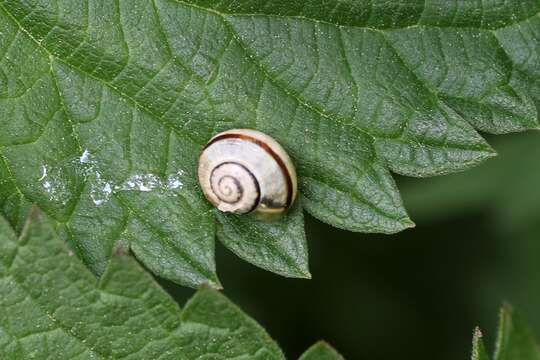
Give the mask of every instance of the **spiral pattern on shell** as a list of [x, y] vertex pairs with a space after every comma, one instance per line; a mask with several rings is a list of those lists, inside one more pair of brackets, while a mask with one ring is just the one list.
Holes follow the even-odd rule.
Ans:
[[244, 166], [240, 164], [232, 162], [225, 162], [215, 167], [212, 171], [210, 179], [211, 188], [213, 192], [220, 201], [218, 205], [218, 209], [225, 212], [250, 212], [257, 206], [260, 196], [259, 184], [253, 174]]
[[221, 211], [243, 214], [254, 211], [264, 213], [280, 213], [289, 208], [296, 195], [296, 176], [293, 164], [285, 151], [275, 140], [264, 134], [254, 130], [241, 129], [227, 131], [212, 138], [202, 151], [199, 161], [199, 180], [202, 190], [209, 201]]

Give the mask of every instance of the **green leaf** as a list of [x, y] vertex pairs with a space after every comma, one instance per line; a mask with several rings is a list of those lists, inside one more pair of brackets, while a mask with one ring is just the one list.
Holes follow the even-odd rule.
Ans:
[[489, 360], [489, 357], [486, 352], [482, 337], [483, 336], [479, 328], [476, 328], [474, 332], [473, 341], [472, 360]]
[[[507, 304], [502, 307], [500, 314], [498, 334], [494, 358], [496, 360], [540, 360], [540, 348], [537, 343], [531, 330], [528, 326], [509, 304]], [[472, 360], [489, 360], [484, 346], [480, 329], [476, 328], [474, 333], [473, 340]]]
[[[464, 170], [495, 154], [476, 130], [501, 133], [537, 128], [540, 99], [539, 67], [540, 5], [537, 0], [513, 0], [495, 3], [422, 1], [390, 2], [381, 0], [352, 2], [311, 0], [305, 2], [244, 0], [236, 1], [123, 0], [118, 2], [87, 1], [0, 0], [0, 168], [0, 205], [8, 213], [35, 203], [54, 219], [80, 256], [95, 274], [102, 274], [119, 242], [128, 240], [136, 256], [155, 273], [191, 287], [205, 282], [219, 288], [213, 252], [215, 233], [230, 249], [254, 264], [288, 276], [307, 276], [307, 257], [300, 217], [291, 214], [267, 234], [252, 236], [251, 230], [271, 228], [248, 217], [216, 216], [200, 192], [196, 179], [197, 154], [213, 134], [229, 128], [254, 128], [275, 137], [289, 151], [298, 169], [301, 206], [320, 220], [351, 231], [393, 233], [412, 226], [390, 172], [414, 176], [428, 176]], [[16, 224], [21, 218], [15, 211], [9, 220]], [[276, 246], [277, 233], [286, 234]]]
[[182, 344], [185, 344], [182, 352], [186, 359], [194, 359], [206, 356], [210, 357], [218, 355], [224, 358], [269, 359], [284, 359], [284, 355], [279, 348], [263, 329], [222, 295], [213, 290], [205, 289], [198, 292], [186, 305], [181, 315], [182, 329], [180, 336]]
[[307, 260], [308, 256], [304, 230], [302, 208], [298, 200], [289, 212], [282, 218], [278, 220], [259, 218], [255, 215], [243, 216], [228, 216], [216, 211], [216, 216], [219, 222], [218, 235], [225, 246], [242, 258], [260, 267], [284, 276], [306, 278], [310, 278]]
[[132, 258], [124, 254], [116, 254], [99, 282], [58, 237], [53, 227], [44, 217], [34, 211], [19, 238], [4, 219], [0, 217], [0, 316], [0, 359], [178, 359], [215, 358], [218, 353], [220, 358], [263, 359], [284, 359], [283, 352], [261, 327], [217, 291], [206, 288], [199, 290], [182, 310]]
[[307, 350], [298, 360], [344, 360], [342, 356], [334, 349], [328, 344], [324, 342], [318, 342]]
[[511, 306], [506, 305], [501, 309], [498, 335], [495, 354], [495, 360], [540, 360], [540, 349], [531, 331], [528, 326], [514, 310]]

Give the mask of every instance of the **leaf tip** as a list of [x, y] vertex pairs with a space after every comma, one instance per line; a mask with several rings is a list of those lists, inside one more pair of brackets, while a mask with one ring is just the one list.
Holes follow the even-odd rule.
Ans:
[[306, 260], [304, 261], [299, 261], [292, 266], [285, 272], [284, 272], [280, 274], [286, 277], [300, 279], [312, 279], [312, 275], [309, 269], [308, 261]]
[[392, 221], [391, 225], [383, 229], [375, 231], [371, 232], [381, 233], [389, 235], [395, 234], [408, 229], [416, 227], [416, 224], [408, 217], [403, 217], [405, 218], [397, 219], [392, 219]]
[[308, 279], [308, 280], [312, 279], [312, 274], [308, 271], [306, 271], [308, 270], [301, 272], [298, 277], [299, 278], [304, 279]]
[[209, 280], [201, 285], [200, 287], [203, 288], [217, 290], [223, 290], [223, 286], [217, 277], [215, 279]]
[[483, 342], [483, 335], [479, 327], [476, 327], [473, 332], [472, 351], [471, 360], [488, 360], [485, 350]]
[[301, 279], [310, 279], [312, 278], [312, 274], [310, 272], [307, 267], [302, 267], [296, 266], [293, 268], [287, 270], [289, 271], [279, 273], [277, 273], [281, 275], [288, 278]]
[[344, 360], [343, 356], [333, 347], [327, 342], [323, 340], [319, 340], [307, 350], [302, 355], [299, 360], [321, 359], [325, 359]]
[[416, 226], [416, 225], [411, 219], [407, 217], [407, 218], [402, 219], [400, 222], [403, 227], [403, 230], [411, 228], [415, 228]]
[[486, 159], [498, 156], [498, 154], [496, 150], [490, 146], [488, 146], [484, 151]]
[[540, 130], [540, 118], [539, 116], [535, 116], [535, 117], [531, 119], [531, 125], [527, 127], [526, 131], [527, 130]]
[[500, 316], [503, 317], [511, 316], [513, 314], [514, 310], [513, 306], [508, 302], [504, 301], [502, 305], [500, 311]]
[[492, 148], [489, 144], [486, 144], [486, 147], [479, 151], [477, 156], [476, 156], [474, 160], [467, 164], [468, 165], [461, 170], [464, 170], [470, 168], [470, 167], [478, 165], [485, 161], [498, 156], [498, 154], [496, 150]]
[[473, 338], [475, 343], [479, 340], [482, 339], [483, 335], [480, 328], [477, 326], [474, 330], [473, 334]]
[[316, 347], [324, 348], [330, 350], [334, 352], [337, 352], [333, 346], [328, 342], [325, 340], [318, 340], [314, 345], [313, 343], [312, 348], [318, 348]]

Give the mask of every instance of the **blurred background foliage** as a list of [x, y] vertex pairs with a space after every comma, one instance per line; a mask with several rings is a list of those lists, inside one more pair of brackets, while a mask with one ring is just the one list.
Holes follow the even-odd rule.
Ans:
[[[500, 155], [474, 169], [460, 174], [428, 179], [398, 178], [398, 184], [416, 228], [393, 236], [359, 234], [338, 230], [307, 216], [306, 228], [310, 250], [312, 280], [285, 279], [250, 266], [218, 245], [217, 260], [226, 295], [262, 324], [279, 343], [290, 358], [297, 358], [301, 351], [320, 338], [327, 340], [351, 360], [429, 359], [446, 360], [470, 359], [472, 331], [478, 324], [483, 330], [489, 349], [495, 340], [499, 306], [506, 301], [513, 303], [539, 336], [540, 326], [540, 131], [525, 134], [488, 138]], [[182, 305], [193, 292], [169, 283], [163, 283]]]

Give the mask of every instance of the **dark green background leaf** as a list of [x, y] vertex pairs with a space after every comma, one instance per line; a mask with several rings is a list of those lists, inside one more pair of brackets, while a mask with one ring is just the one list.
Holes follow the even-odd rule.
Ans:
[[[102, 274], [119, 240], [128, 240], [136, 256], [155, 273], [191, 287], [203, 283], [219, 286], [214, 260], [215, 216], [201, 194], [196, 181], [196, 160], [201, 147], [217, 131], [238, 127], [255, 128], [276, 137], [291, 154], [298, 168], [302, 207], [321, 220], [351, 231], [393, 233], [412, 226], [389, 170], [411, 176], [428, 176], [468, 169], [494, 153], [475, 129], [498, 134], [538, 127], [540, 2], [531, 0], [483, 3], [426, 1], [391, 2], [380, 0], [349, 3], [311, 0], [301, 5], [289, 2], [137, 0], [67, 2], [1, 0], [0, 7], [0, 195], [14, 223], [20, 222], [19, 210], [34, 202], [57, 221], [59, 230], [73, 243], [75, 251], [96, 274]], [[290, 216], [274, 231], [287, 233], [281, 246], [267, 249], [263, 235], [252, 239], [252, 248], [241, 247], [254, 227], [247, 218], [220, 220], [218, 237], [239, 255], [260, 266], [288, 276], [307, 276], [307, 253], [298, 217]], [[284, 256], [282, 249], [296, 249], [294, 256]], [[243, 232], [233, 243], [227, 234]]]
[[531, 331], [528, 326], [520, 316], [515, 312], [511, 306], [506, 305], [501, 309], [499, 328], [495, 354], [495, 360], [512, 360], [516, 359], [525, 360], [540, 360], [540, 349]]
[[[500, 314], [498, 335], [495, 347], [495, 351], [494, 360], [540, 360], [540, 349], [529, 327], [510, 305], [505, 305], [501, 310]], [[472, 360], [489, 360], [482, 339], [482, 334], [478, 328], [474, 332], [473, 343]]]

